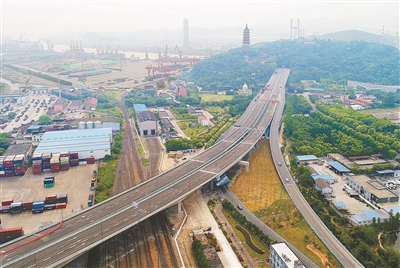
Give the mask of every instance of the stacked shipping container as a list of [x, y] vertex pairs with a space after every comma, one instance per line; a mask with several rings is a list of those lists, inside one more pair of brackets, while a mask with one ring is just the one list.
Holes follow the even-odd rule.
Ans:
[[40, 153], [35, 153], [32, 157], [32, 170], [33, 174], [41, 174], [42, 172], [42, 154]]
[[50, 161], [51, 167], [51, 172], [59, 172], [60, 170], [60, 154], [53, 154], [53, 155]]
[[79, 164], [78, 152], [70, 152], [69, 156], [70, 160], [70, 164], [71, 168], [73, 166], [78, 166]]
[[69, 160], [70, 155], [69, 152], [61, 152], [60, 155], [60, 167], [61, 171], [64, 171], [69, 170], [70, 165]]
[[10, 155], [5, 158], [4, 163], [5, 177], [13, 177], [14, 175], [14, 165], [13, 161], [15, 157], [15, 155]]
[[0, 156], [0, 177], [5, 177], [4, 161], [6, 157], [2, 156]]
[[20, 155], [16, 155], [13, 161], [14, 167], [14, 172], [15, 176], [24, 176], [25, 173], [27, 168], [27, 163], [25, 155], [21, 154]]
[[51, 165], [50, 161], [52, 157], [52, 153], [50, 152], [46, 152], [42, 153], [42, 171], [45, 172], [51, 172]]

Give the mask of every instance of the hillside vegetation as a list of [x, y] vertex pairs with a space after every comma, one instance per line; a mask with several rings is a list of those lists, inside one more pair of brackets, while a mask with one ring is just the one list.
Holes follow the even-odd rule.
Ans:
[[225, 53], [216, 55], [195, 65], [188, 77], [206, 90], [216, 90], [231, 87], [238, 89], [242, 87], [245, 82], [254, 90], [255, 84], [267, 83], [276, 67], [289, 67], [291, 71], [288, 82], [298, 82], [306, 79], [319, 81], [323, 78], [329, 78], [344, 84], [349, 80], [353, 80], [371, 83], [393, 85], [399, 84], [399, 66], [398, 62], [399, 52], [397, 48], [387, 45], [354, 40], [350, 42], [327, 40], [306, 41], [298, 40], [282, 40], [274, 42], [257, 44], [247, 49], [239, 48], [231, 50]]

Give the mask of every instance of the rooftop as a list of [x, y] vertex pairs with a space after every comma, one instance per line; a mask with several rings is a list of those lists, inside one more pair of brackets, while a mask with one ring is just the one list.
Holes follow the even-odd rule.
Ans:
[[334, 179], [331, 175], [327, 174], [313, 174], [311, 175], [314, 180], [318, 179], [319, 178], [323, 179], [324, 180], [334, 180]]
[[318, 160], [318, 158], [314, 155], [299, 155], [301, 156], [296, 156], [297, 160], [300, 161], [311, 161]]
[[145, 112], [143, 111], [148, 111], [147, 107], [143, 104], [134, 104], [134, 109], [136, 113]]
[[316, 186], [317, 185], [320, 189], [331, 188], [329, 185], [329, 184], [326, 183], [325, 180], [321, 179], [322, 178], [319, 178], [315, 179]]
[[331, 162], [327, 162], [328, 164], [329, 165], [336, 169], [337, 171], [342, 172], [348, 173], [351, 171], [338, 162], [334, 161], [329, 161]]
[[145, 111], [137, 113], [137, 117], [139, 122], [152, 121], [157, 121], [157, 120], [154, 114], [148, 111]]
[[342, 201], [337, 201], [333, 203], [335, 204], [334, 205], [337, 207], [344, 207], [347, 205]]
[[203, 120], [201, 121], [206, 120], [207, 120], [207, 118], [203, 116], [198, 116], [198, 120]]
[[288, 246], [284, 243], [277, 243], [279, 244], [275, 244], [271, 245], [271, 246], [281, 259], [287, 266], [288, 267], [295, 267], [295, 261], [299, 260], [299, 259]]
[[3, 156], [15, 155], [24, 154], [25, 154], [31, 150], [32, 146], [32, 144], [30, 143], [22, 143], [20, 144], [16, 144], [10, 145], [7, 149], [3, 154]]
[[120, 131], [120, 123], [114, 122], [103, 122], [102, 124], [102, 128], [112, 128], [110, 129], [114, 130]]
[[[389, 214], [388, 216], [385, 212], [374, 210], [364, 210], [362, 211], [371, 221], [373, 218], [378, 219], [378, 218], [381, 219], [385, 219], [389, 218]], [[381, 213], [378, 213], [379, 212]]]
[[359, 223], [362, 222], [369, 221], [370, 219], [364, 214], [354, 214], [356, 215], [352, 215], [352, 217], [355, 221]]
[[354, 175], [349, 177], [351, 178], [351, 179], [366, 190], [374, 195], [378, 198], [388, 198], [395, 197], [398, 195], [396, 195], [382, 186], [382, 188], [380, 189], [378, 189], [371, 184], [369, 177], [368, 177], [364, 175]]
[[62, 140], [61, 141], [67, 140], [80, 139], [86, 139], [100, 137], [107, 137], [109, 138], [112, 134], [112, 129], [110, 128], [95, 128], [93, 129], [76, 129], [72, 130], [56, 131], [48, 131], [44, 133], [42, 137], [41, 142]]

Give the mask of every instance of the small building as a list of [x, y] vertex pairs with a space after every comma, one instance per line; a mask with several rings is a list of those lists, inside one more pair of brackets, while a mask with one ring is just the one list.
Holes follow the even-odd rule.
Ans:
[[32, 144], [30, 143], [21, 143], [19, 144], [14, 144], [10, 145], [7, 149], [2, 155], [2, 156], [17, 155], [23, 155], [27, 156], [31, 154], [32, 152]]
[[353, 215], [351, 217], [351, 221], [357, 225], [368, 225], [372, 224], [374, 218], [377, 222], [379, 218], [380, 222], [382, 222], [389, 218], [389, 214], [384, 210], [363, 210], [362, 213]]
[[73, 101], [70, 106], [70, 110], [73, 111], [78, 110], [80, 109], [82, 105], [82, 101], [80, 100], [73, 100]]
[[239, 95], [251, 96], [252, 94], [252, 90], [249, 89], [247, 83], [245, 83], [242, 87], [242, 89], [239, 89], [238, 92]]
[[68, 100], [64, 98], [61, 98], [57, 100], [54, 105], [54, 110], [55, 112], [59, 112], [63, 111], [63, 110], [66, 106], [68, 104]]
[[85, 108], [87, 110], [96, 110], [96, 109], [98, 103], [98, 99], [96, 98], [90, 98], [86, 101]]
[[317, 190], [322, 192], [322, 194], [326, 195], [331, 194], [333, 193], [333, 189], [329, 186], [329, 184], [322, 179], [321, 178], [317, 178], [315, 181], [315, 187]]
[[314, 155], [299, 155], [301, 156], [296, 156], [296, 160], [297, 164], [305, 164], [309, 162], [319, 161], [318, 160], [318, 158]]
[[148, 111], [144, 111], [136, 114], [140, 132], [141, 137], [142, 136], [153, 136], [157, 135], [157, 120], [155, 116], [152, 112]]
[[207, 118], [203, 116], [198, 116], [198, 124], [200, 124], [202, 126], [208, 126], [209, 124], [209, 122]]
[[270, 246], [270, 249], [269, 264], [271, 268], [281, 268], [285, 267], [290, 268], [303, 268], [305, 267], [299, 259], [295, 254], [286, 244], [287, 243], [278, 243]]
[[311, 174], [312, 178], [315, 180], [319, 178], [323, 179], [323, 180], [329, 184], [334, 184], [336, 179], [331, 176], [327, 174]]
[[338, 162], [334, 161], [331, 161], [327, 162], [327, 163], [330, 169], [335, 171], [335, 173], [342, 175], [344, 173], [350, 173], [351, 171]]
[[176, 96], [180, 96], [187, 97], [188, 93], [187, 95], [187, 89], [188, 88], [182, 87], [178, 85], [177, 87], [176, 85], [175, 91], [174, 91], [176, 95]]
[[346, 209], [346, 204], [342, 201], [335, 201], [337, 202], [333, 202], [333, 204], [337, 209], [342, 210]]
[[136, 113], [144, 112], [148, 111], [148, 110], [145, 104], [134, 104], [133, 107]]

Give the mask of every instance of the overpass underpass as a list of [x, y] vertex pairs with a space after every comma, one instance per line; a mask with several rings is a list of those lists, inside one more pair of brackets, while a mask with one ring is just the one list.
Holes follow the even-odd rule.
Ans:
[[255, 145], [261, 137], [270, 123], [275, 112], [276, 102], [270, 102], [271, 95], [280, 96], [278, 84], [286, 84], [289, 71], [284, 69], [278, 69], [277, 73], [272, 76], [269, 83], [274, 90], [258, 94], [256, 98], [260, 97], [266, 101], [252, 101], [235, 126], [226, 132], [220, 142], [210, 148], [203, 153], [170, 170], [124, 192], [112, 198], [64, 220], [56, 230], [56, 226], [52, 226], [6, 244], [1, 247], [1, 267], [44, 267], [62, 265], [108, 239], [172, 205], [183, 199], [206, 183], [225, 172], [235, 163], [242, 159]]

